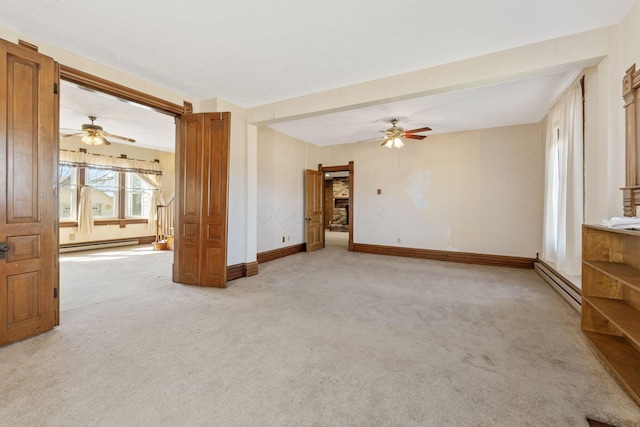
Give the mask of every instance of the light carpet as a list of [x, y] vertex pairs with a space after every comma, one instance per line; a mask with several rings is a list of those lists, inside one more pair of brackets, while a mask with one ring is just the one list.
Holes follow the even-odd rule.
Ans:
[[259, 276], [232, 281], [228, 289], [208, 289], [171, 283], [171, 252], [156, 252], [140, 247], [61, 255], [62, 324], [53, 331], [0, 349], [0, 425], [7, 426], [418, 426], [588, 426], [587, 417], [619, 426], [640, 426], [640, 410], [607, 373], [589, 349], [580, 330], [580, 317], [533, 271], [380, 256], [347, 252], [339, 239], [330, 238], [324, 251], [299, 254], [260, 265]]

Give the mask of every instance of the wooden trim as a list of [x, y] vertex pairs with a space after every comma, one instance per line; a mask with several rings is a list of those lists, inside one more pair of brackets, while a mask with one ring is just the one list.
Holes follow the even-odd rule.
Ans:
[[117, 239], [99, 240], [78, 242], [62, 244], [59, 245], [60, 248], [63, 248], [72, 246], [85, 245], [89, 245], [107, 243], [114, 243], [135, 240], [137, 240], [139, 245], [148, 244], [155, 242], [155, 235], [153, 236], [148, 236], [136, 237]]
[[19, 38], [18, 43], [19, 45], [27, 48], [33, 50], [33, 51], [38, 52], [38, 46], [20, 39]]
[[299, 244], [286, 247], [263, 252], [257, 254], [257, 263], [259, 264], [292, 255], [298, 253], [306, 251], [306, 247], [304, 243]]
[[227, 266], [227, 281], [235, 280], [244, 277], [249, 277], [254, 276], [258, 274], [258, 261], [247, 263], [243, 263]]
[[[327, 172], [343, 172], [348, 171], [349, 173], [348, 177], [349, 193], [349, 214], [348, 220], [349, 224], [348, 251], [354, 251], [353, 231], [354, 227], [353, 219], [354, 217], [354, 184], [355, 178], [354, 161], [349, 161], [348, 165], [332, 166], [323, 166], [322, 163], [318, 164], [318, 170], [324, 173]], [[323, 246], [324, 244], [324, 238], [323, 240]]]
[[259, 270], [259, 265], [258, 261], [256, 261], [252, 262], [246, 263], [245, 274], [246, 277], [249, 277], [257, 275]]
[[140, 245], [145, 244], [150, 244], [155, 242], [156, 241], [155, 236], [142, 236], [144, 237], [139, 237], [137, 238]]
[[[107, 219], [105, 220], [94, 220], [94, 226], [115, 225], [119, 225], [122, 229], [123, 224], [129, 225], [134, 224], [147, 224], [149, 219]], [[79, 226], [77, 221], [67, 221], [65, 222], [60, 222], [59, 225], [60, 228], [70, 228]]]
[[229, 266], [227, 266], [227, 281], [230, 281], [245, 277], [245, 265], [246, 264], [242, 263], [241, 264], [237, 264]]
[[463, 263], [527, 269], [534, 269], [535, 258], [530, 258], [471, 253], [411, 248], [354, 243], [353, 248], [354, 252], [415, 258]]
[[323, 172], [335, 172], [346, 171], [350, 171], [350, 164], [354, 162], [349, 162], [349, 165], [335, 166], [323, 166], [319, 163], [320, 170]]
[[181, 115], [184, 110], [184, 106], [175, 104], [170, 102], [127, 87], [96, 76], [61, 64], [60, 69], [60, 75], [61, 79], [100, 91], [117, 97], [129, 100], [151, 107], [163, 113], [167, 113], [173, 115]]

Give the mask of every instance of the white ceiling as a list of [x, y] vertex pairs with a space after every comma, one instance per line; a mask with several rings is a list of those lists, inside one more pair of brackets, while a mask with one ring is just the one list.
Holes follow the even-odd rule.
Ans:
[[[147, 107], [119, 99], [101, 92], [87, 90], [62, 80], [60, 94], [60, 128], [76, 130], [81, 129], [82, 124], [91, 123], [87, 116], [93, 116], [97, 117], [95, 124], [103, 127], [104, 132], [134, 139], [135, 146], [173, 152], [175, 144], [175, 120], [173, 116], [159, 113]], [[132, 144], [115, 138], [107, 138], [111, 143]]]
[[[0, 4], [0, 26], [130, 74], [198, 100], [221, 98], [246, 108], [429, 67], [619, 23], [636, 0], [397, 0], [393, 2], [377, 0], [236, 0], [232, 1], [186, 0], [179, 2], [141, 0], [129, 1], [88, 2], [81, 0], [3, 0]], [[466, 94], [455, 93], [326, 116], [279, 124], [274, 127], [310, 142], [321, 144], [359, 140], [385, 128], [384, 120], [398, 115], [406, 129], [428, 125], [438, 132], [476, 127], [489, 127], [493, 123], [535, 122], [549, 106], [548, 96], [536, 98], [536, 87], [546, 87], [545, 95], [559, 92], [569, 74], [473, 90]], [[531, 106], [522, 112], [500, 106], [499, 100], [520, 94], [532, 100]], [[119, 134], [115, 124], [107, 126], [107, 111], [97, 113], [107, 131]], [[123, 132], [143, 141], [123, 126]], [[89, 112], [77, 110], [77, 115], [86, 116]], [[463, 108], [468, 112], [461, 118], [458, 114]]]

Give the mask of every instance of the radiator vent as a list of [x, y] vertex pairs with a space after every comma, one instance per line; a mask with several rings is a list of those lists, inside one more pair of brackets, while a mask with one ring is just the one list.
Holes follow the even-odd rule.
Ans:
[[77, 244], [60, 247], [60, 253], [64, 253], [82, 251], [115, 247], [136, 245], [140, 244], [138, 240], [122, 240], [120, 241], [113, 241], [86, 243], [82, 244]]
[[572, 286], [566, 283], [565, 279], [559, 276], [551, 269], [539, 262], [535, 262], [534, 267], [535, 271], [574, 308], [579, 313], [581, 313], [581, 293]]

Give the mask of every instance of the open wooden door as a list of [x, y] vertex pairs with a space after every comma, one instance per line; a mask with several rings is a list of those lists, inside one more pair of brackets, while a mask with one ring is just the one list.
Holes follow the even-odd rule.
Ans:
[[324, 200], [324, 174], [320, 171], [306, 170], [305, 189], [305, 219], [306, 241], [306, 251], [309, 252], [324, 248], [323, 200]]
[[53, 329], [57, 309], [57, 214], [55, 197], [57, 168], [58, 124], [57, 65], [52, 59], [40, 54], [34, 49], [0, 40], [0, 283], [0, 346], [10, 343]]
[[173, 281], [178, 283], [216, 287], [226, 287], [227, 257], [227, 205], [230, 131], [230, 113], [202, 113], [182, 115], [180, 122], [180, 133], [176, 192], [177, 216], [175, 235]]

